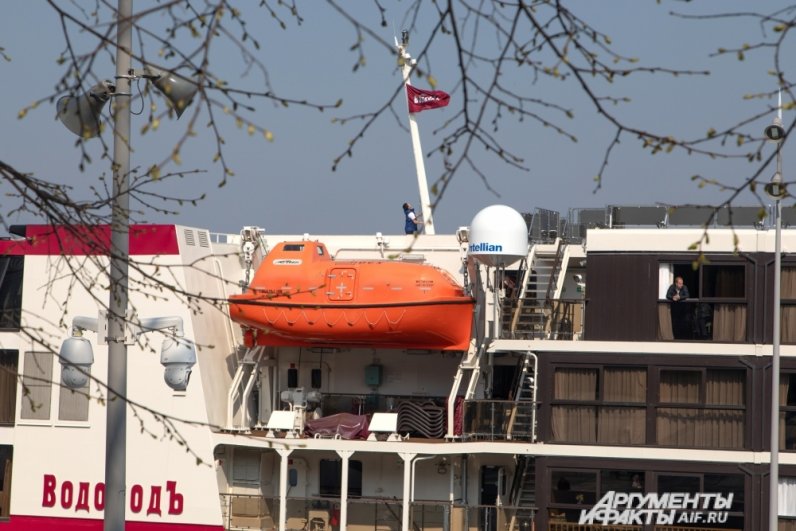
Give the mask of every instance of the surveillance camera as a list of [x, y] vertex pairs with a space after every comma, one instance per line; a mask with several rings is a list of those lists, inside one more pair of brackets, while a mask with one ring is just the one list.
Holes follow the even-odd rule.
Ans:
[[196, 353], [193, 343], [189, 340], [181, 338], [166, 338], [163, 342], [161, 353], [161, 364], [165, 366], [164, 379], [169, 386], [176, 391], [185, 391], [188, 385], [193, 365], [196, 363]]
[[90, 368], [93, 363], [93, 353], [90, 341], [86, 338], [73, 336], [64, 341], [60, 350], [59, 359], [62, 366], [62, 381], [69, 389], [79, 389], [84, 387], [88, 384], [89, 378]]

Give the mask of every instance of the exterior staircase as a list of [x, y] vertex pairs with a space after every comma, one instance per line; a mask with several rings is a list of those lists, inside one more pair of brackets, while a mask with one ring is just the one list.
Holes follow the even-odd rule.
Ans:
[[535, 441], [536, 437], [536, 371], [537, 359], [535, 355], [530, 352], [520, 357], [515, 375], [514, 391], [513, 395], [515, 403], [508, 429], [507, 439]]
[[516, 511], [511, 520], [509, 529], [529, 530], [533, 529], [533, 520], [536, 510], [536, 474], [535, 457], [527, 455], [516, 455], [516, 468], [512, 485], [510, 503], [512, 506], [517, 507]]
[[560, 291], [560, 280], [567, 247], [559, 237], [553, 245], [534, 245], [529, 258], [529, 266], [525, 269], [521, 286], [513, 296], [504, 298], [503, 304], [504, 330], [508, 329], [509, 337], [513, 339], [551, 338], [551, 317], [554, 313], [554, 301]]

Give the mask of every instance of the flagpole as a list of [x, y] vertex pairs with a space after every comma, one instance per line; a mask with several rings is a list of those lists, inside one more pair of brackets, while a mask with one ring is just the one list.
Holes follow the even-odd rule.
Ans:
[[[408, 112], [410, 130], [420, 197], [422, 217], [425, 234], [435, 235], [433, 221], [432, 206], [430, 200], [419, 132], [415, 117], [415, 113]], [[404, 31], [402, 34], [402, 42], [400, 43], [396, 40], [399, 56], [402, 60], [402, 73], [405, 86], [410, 84], [410, 74], [416, 61], [412, 59], [407, 50], [408, 40], [408, 34]]]

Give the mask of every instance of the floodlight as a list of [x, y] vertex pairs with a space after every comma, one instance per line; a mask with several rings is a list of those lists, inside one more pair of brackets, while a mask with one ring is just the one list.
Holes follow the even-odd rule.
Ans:
[[786, 196], [787, 192], [785, 184], [783, 183], [782, 176], [780, 172], [776, 172], [769, 183], [765, 185], [764, 189], [767, 195], [776, 200], [780, 199]]
[[155, 86], [168, 100], [179, 118], [191, 102], [198, 89], [198, 85], [193, 81], [172, 72], [168, 72], [160, 70], [154, 67], [148, 66], [145, 71], [151, 78]]
[[57, 102], [57, 117], [70, 131], [86, 139], [98, 136], [101, 130], [101, 113], [102, 109], [115, 89], [111, 82], [103, 81], [91, 88], [88, 93], [81, 96], [63, 96]]

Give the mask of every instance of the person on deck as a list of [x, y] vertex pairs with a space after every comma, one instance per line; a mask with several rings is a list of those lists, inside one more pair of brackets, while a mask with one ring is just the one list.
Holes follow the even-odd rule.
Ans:
[[692, 309], [689, 305], [685, 305], [677, 304], [688, 299], [690, 295], [688, 289], [684, 284], [682, 276], [676, 276], [674, 282], [667, 291], [666, 295], [666, 299], [673, 303], [671, 307], [672, 333], [673, 332], [674, 339], [692, 339], [691, 322], [691, 317], [690, 313]]
[[411, 204], [407, 202], [403, 204], [403, 209], [405, 216], [405, 234], [417, 234], [419, 229], [418, 226], [423, 223], [418, 218]]
[[680, 276], [675, 277], [675, 281], [669, 288], [666, 295], [666, 299], [673, 302], [677, 302], [686, 300], [690, 295], [688, 289], [684, 284], [683, 278]]

